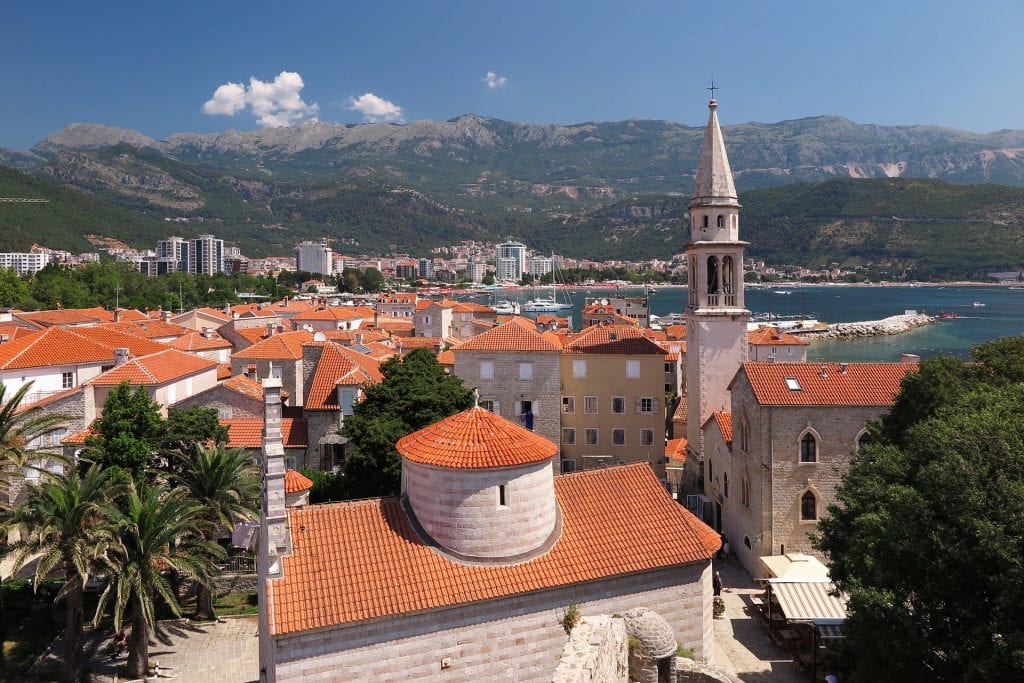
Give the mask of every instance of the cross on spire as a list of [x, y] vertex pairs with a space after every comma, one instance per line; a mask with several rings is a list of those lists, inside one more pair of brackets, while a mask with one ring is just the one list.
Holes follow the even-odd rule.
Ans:
[[716, 90], [721, 89], [716, 86], [715, 86], [713, 78], [711, 80], [711, 86], [707, 89], [712, 92], [711, 93], [711, 99], [715, 101], [715, 94]]

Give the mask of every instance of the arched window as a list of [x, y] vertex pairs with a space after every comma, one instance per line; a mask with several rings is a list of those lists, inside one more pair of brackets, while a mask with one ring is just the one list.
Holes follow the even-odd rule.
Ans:
[[870, 444], [873, 443], [874, 439], [868, 431], [864, 431], [858, 436], [857, 443], [857, 449], [858, 451]]
[[723, 474], [723, 484], [724, 496], [728, 498], [729, 492], [729, 483], [728, 476], [727, 472]]
[[725, 227], [725, 219], [724, 215], [718, 215], [717, 220], [717, 228], [721, 228]]
[[805, 463], [813, 463], [817, 461], [817, 443], [813, 434], [807, 433], [802, 438], [800, 442], [800, 462]]
[[812, 491], [806, 491], [801, 498], [801, 517], [800, 515], [801, 520], [817, 520], [817, 514], [816, 497]]
[[709, 256], [707, 260], [707, 290], [708, 294], [717, 294], [719, 291], [719, 286], [718, 267], [719, 265], [717, 256]]
[[735, 305], [734, 290], [734, 265], [732, 256], [723, 256], [721, 267], [722, 273], [721, 277], [722, 287], [722, 292], [725, 297], [725, 305]]
[[709, 217], [705, 214], [703, 217], [703, 228], [705, 228], [709, 227]]

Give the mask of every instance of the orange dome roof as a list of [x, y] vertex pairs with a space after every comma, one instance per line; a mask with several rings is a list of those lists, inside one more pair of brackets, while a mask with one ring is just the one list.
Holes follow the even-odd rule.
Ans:
[[298, 493], [313, 488], [314, 482], [296, 470], [292, 469], [287, 469], [285, 475], [284, 481], [286, 494]]
[[551, 459], [559, 450], [554, 443], [516, 424], [480, 407], [475, 407], [403, 437], [395, 446], [403, 456], [413, 462], [451, 468], [478, 469], [524, 465]]

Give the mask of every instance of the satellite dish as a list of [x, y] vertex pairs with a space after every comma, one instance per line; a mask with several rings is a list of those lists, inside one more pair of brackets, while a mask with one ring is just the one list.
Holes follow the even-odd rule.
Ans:
[[323, 342], [327, 341], [327, 337], [323, 331], [319, 331], [314, 334], [313, 339], [314, 342]]
[[610, 303], [608, 299], [606, 298], [602, 298], [601, 300], [601, 304], [606, 306]]

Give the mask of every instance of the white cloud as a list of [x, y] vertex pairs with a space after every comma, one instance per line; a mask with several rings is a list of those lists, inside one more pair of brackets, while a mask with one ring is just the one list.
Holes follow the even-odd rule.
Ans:
[[248, 88], [242, 84], [228, 82], [218, 87], [211, 98], [202, 105], [203, 112], [212, 115], [233, 115], [249, 106], [259, 125], [269, 127], [281, 127], [290, 125], [315, 116], [320, 107], [315, 103], [310, 104], [303, 101], [300, 93], [305, 84], [299, 73], [283, 71], [271, 82], [265, 82], [251, 76]]
[[347, 109], [360, 112], [363, 116], [364, 120], [368, 122], [404, 122], [404, 113], [401, 107], [372, 93], [366, 93], [357, 98], [350, 98], [345, 105]]
[[499, 88], [505, 85], [507, 81], [507, 77], [503, 76], [499, 76], [493, 71], [488, 71], [482, 80], [482, 81], [486, 83], [489, 88], [494, 89]]

